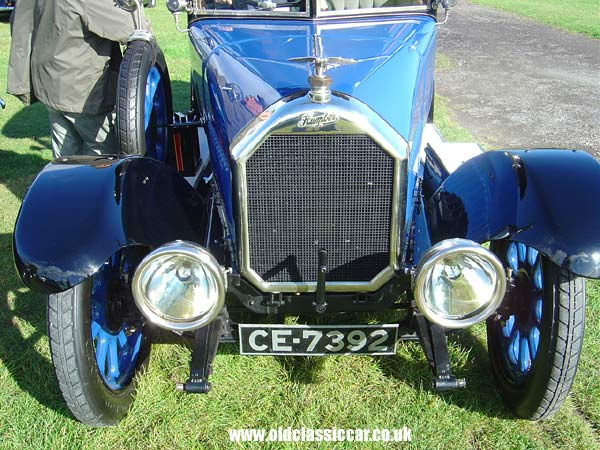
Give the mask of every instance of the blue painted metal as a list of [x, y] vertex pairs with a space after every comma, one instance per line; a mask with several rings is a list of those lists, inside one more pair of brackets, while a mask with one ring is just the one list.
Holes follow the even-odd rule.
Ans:
[[524, 308], [509, 315], [501, 329], [501, 345], [511, 370], [515, 374], [517, 379], [525, 375], [529, 372], [536, 357], [540, 339], [540, 329], [542, 324], [543, 306], [543, 277], [541, 260], [542, 256], [536, 249], [526, 246], [522, 243], [510, 242], [503, 258], [512, 270], [511, 278], [517, 297], [512, 304], [524, 305]]
[[96, 272], [110, 256], [125, 246], [136, 245], [152, 248], [177, 239], [204, 242], [206, 226], [206, 207], [199, 195], [174, 169], [153, 159], [140, 157], [130, 157], [120, 161], [109, 157], [78, 157], [63, 163], [58, 160], [47, 165], [37, 177], [24, 198], [15, 227], [13, 243], [17, 269], [27, 286], [46, 292], [59, 292], [77, 285]]
[[[435, 22], [430, 16], [413, 16], [361, 19], [342, 18], [325, 22], [283, 20], [271, 21], [267, 27], [263, 20], [248, 19], [240, 20], [223, 18], [198, 20], [191, 27], [192, 58], [196, 59], [193, 83], [199, 87], [204, 85], [201, 77], [208, 81], [199, 98], [203, 99], [203, 106], [212, 113], [220, 131], [228, 142], [251, 120], [262, 111], [249, 106], [250, 100], [264, 109], [282, 98], [308, 89], [308, 76], [312, 70], [310, 65], [290, 62], [288, 58], [312, 55], [312, 37], [317, 31], [321, 34], [325, 56], [337, 56], [357, 59], [359, 63], [334, 69], [329, 72], [333, 80], [332, 89], [354, 97], [369, 105], [409, 141], [417, 138], [418, 127], [427, 115], [431, 97], [436, 31]], [[381, 86], [386, 86], [386, 95], [381, 95]]]
[[[418, 201], [416, 209], [413, 215], [412, 225], [407, 224], [408, 231], [406, 232], [405, 245], [412, 245], [412, 254], [406, 256], [411, 264], [417, 264], [420, 260], [422, 256], [432, 245], [430, 235], [430, 233], [422, 197]], [[412, 237], [412, 242], [407, 241]]]
[[165, 161], [166, 157], [168, 144], [167, 129], [164, 127], [156, 127], [157, 124], [167, 124], [170, 120], [168, 116], [167, 101], [165, 90], [164, 81], [158, 69], [155, 65], [150, 70], [147, 77], [144, 104], [144, 125], [146, 141], [147, 156], [152, 157], [161, 161]]
[[149, 125], [153, 107], [154, 107], [154, 103], [155, 95], [159, 85], [161, 77], [159, 72], [156, 67], [152, 67], [148, 73], [146, 84], [145, 96], [144, 109], [145, 107], [144, 116], [145, 121], [144, 128], [147, 129]]
[[235, 224], [233, 215], [232, 192], [232, 177], [228, 154], [222, 145], [215, 129], [212, 123], [208, 123], [207, 128], [210, 155], [212, 163], [213, 170], [215, 174], [221, 195], [224, 199], [228, 199], [224, 205], [226, 215], [230, 228], [234, 233], [232, 238], [235, 242]]
[[[444, 180], [440, 187], [426, 204], [429, 228], [433, 244], [445, 238], [460, 237], [482, 242], [494, 239], [505, 238], [521, 242], [526, 246], [535, 248], [547, 256], [556, 264], [581, 276], [597, 278], [600, 274], [600, 210], [591, 199], [600, 198], [600, 164], [590, 155], [581, 151], [555, 150], [533, 150], [529, 151], [491, 151], [469, 160]], [[517, 254], [512, 259], [523, 257]]]
[[[325, 57], [336, 56], [357, 59], [358, 63], [334, 69], [329, 72], [333, 80], [332, 90], [354, 97], [368, 105], [403, 136], [413, 148], [409, 157], [407, 184], [406, 218], [413, 216], [413, 202], [409, 200], [415, 186], [415, 180], [423, 175], [422, 157], [419, 153], [422, 131], [428, 115], [433, 92], [434, 55], [437, 31], [432, 17], [424, 15], [407, 15], [384, 18], [339, 18], [326, 21], [286, 20], [271, 21], [267, 27], [262, 20], [249, 19], [241, 20], [223, 18], [215, 19], [205, 18], [192, 23], [190, 35], [192, 50], [192, 85], [196, 90], [196, 96], [210, 124], [211, 156], [219, 161], [214, 168], [221, 187], [225, 188], [223, 198], [228, 217], [232, 221], [233, 200], [228, 191], [231, 184], [229, 160], [221, 154], [213, 154], [218, 149], [227, 149], [236, 135], [265, 108], [290, 95], [306, 92], [309, 88], [308, 77], [312, 70], [311, 65], [289, 62], [289, 58], [313, 55], [313, 35], [318, 32], [322, 38]], [[408, 220], [403, 234], [408, 235], [413, 222]], [[235, 230], [233, 220], [230, 227]], [[385, 85], [385, 95], [381, 94]]]
[[124, 321], [118, 324], [111, 324], [108, 315], [107, 307], [111, 293], [111, 284], [127, 274], [132, 272], [135, 267], [130, 267], [127, 261], [121, 261], [122, 252], [117, 252], [92, 276], [92, 288], [90, 296], [91, 320], [91, 337], [95, 350], [95, 357], [99, 374], [108, 388], [112, 390], [119, 390], [127, 387], [135, 372], [140, 348], [144, 338], [141, 327], [130, 329], [131, 324]]

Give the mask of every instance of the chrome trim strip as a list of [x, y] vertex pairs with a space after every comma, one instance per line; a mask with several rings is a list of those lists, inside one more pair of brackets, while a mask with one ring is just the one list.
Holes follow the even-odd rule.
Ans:
[[311, 14], [310, 9], [306, 11], [262, 10], [242, 10], [212, 9], [194, 8], [193, 16], [197, 18], [208, 17], [247, 17], [292, 18], [296, 19], [311, 18], [354, 18], [358, 16], [366, 17], [389, 16], [396, 16], [406, 14], [433, 14], [432, 9], [425, 5], [421, 6], [415, 5], [416, 6], [368, 8], [361, 8], [346, 10], [330, 10], [318, 11], [314, 14]]
[[[307, 95], [297, 98], [286, 98], [268, 108], [246, 127], [231, 143], [233, 183], [234, 207], [239, 208], [236, 215], [237, 234], [240, 269], [241, 275], [262, 292], [316, 292], [316, 282], [294, 283], [266, 282], [250, 266], [247, 201], [246, 162], [271, 134], [327, 133], [334, 134], [362, 134], [370, 136], [387, 153], [395, 159], [390, 230], [390, 254], [389, 265], [368, 282], [326, 282], [326, 292], [372, 292], [379, 289], [392, 278], [399, 267], [399, 250], [401, 246], [402, 213], [406, 200], [405, 181], [408, 150], [408, 144], [404, 138], [376, 113], [361, 102], [348, 96], [333, 92], [331, 100], [328, 104], [315, 104]], [[320, 118], [327, 118], [327, 131], [323, 131]]]
[[415, 5], [416, 6], [391, 7], [369, 8], [361, 8], [346, 10], [323, 10], [317, 12], [317, 17], [332, 17], [337, 16], [352, 17], [370, 15], [396, 14], [413, 13], [426, 13], [432, 10], [426, 6]]

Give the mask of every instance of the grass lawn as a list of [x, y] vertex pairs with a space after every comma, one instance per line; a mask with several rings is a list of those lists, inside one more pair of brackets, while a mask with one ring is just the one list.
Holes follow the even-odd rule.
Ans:
[[[589, 282], [590, 295], [585, 343], [578, 374], [571, 395], [555, 417], [541, 424], [511, 419], [493, 388], [485, 346], [484, 330], [481, 326], [455, 334], [451, 340], [451, 359], [456, 376], [467, 377], [467, 390], [438, 394], [430, 389], [430, 374], [419, 344], [401, 344], [396, 356], [379, 358], [363, 357], [294, 358], [264, 357], [240, 357], [235, 346], [225, 346], [216, 358], [212, 392], [208, 395], [186, 395], [175, 392], [175, 383], [186, 379], [190, 352], [186, 345], [165, 343], [154, 344], [149, 369], [140, 379], [139, 393], [129, 416], [118, 426], [106, 429], [92, 429], [72, 419], [59, 392], [51, 365], [46, 332], [45, 298], [24, 288], [12, 267], [11, 234], [20, 203], [29, 184], [50, 158], [47, 117], [41, 105], [23, 109], [15, 98], [9, 97], [6, 111], [0, 111], [0, 377], [0, 448], [191, 449], [232, 449], [226, 430], [230, 428], [325, 427], [350, 428], [412, 428], [412, 443], [397, 444], [398, 448], [459, 449], [484, 448], [560, 448], [579, 449], [600, 448], [600, 368], [600, 286]], [[173, 29], [171, 16], [162, 6], [148, 13], [171, 69], [177, 108], [185, 108], [189, 91], [187, 81], [189, 73], [186, 37]], [[0, 22], [0, 90], [5, 91], [9, 40], [9, 24]], [[465, 140], [466, 134], [448, 120], [438, 102], [436, 120], [447, 136]], [[317, 448], [367, 448], [363, 445], [346, 443], [322, 444]], [[288, 443], [266, 448], [307, 448], [299, 444]], [[372, 448], [395, 448], [394, 445], [372, 444]], [[243, 448], [265, 448], [258, 444], [247, 444]]]
[[531, 18], [539, 22], [548, 24], [568, 31], [585, 34], [595, 38], [600, 38], [600, 0], [579, 0], [575, 1], [563, 0], [545, 0], [541, 1], [521, 0], [468, 0], [475, 3], [500, 9]]

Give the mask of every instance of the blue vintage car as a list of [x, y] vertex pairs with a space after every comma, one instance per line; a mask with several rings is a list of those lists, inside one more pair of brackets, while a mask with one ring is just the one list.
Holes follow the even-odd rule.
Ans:
[[[62, 392], [74, 416], [89, 425], [113, 425], [127, 413], [135, 389], [134, 376], [146, 364], [154, 328], [194, 338], [189, 379], [176, 387], [183, 392], [208, 393], [211, 367], [220, 342], [238, 342], [241, 355], [395, 354], [398, 340], [419, 339], [432, 372], [435, 390], [465, 388], [466, 381], [453, 376], [446, 338], [447, 331], [485, 322], [494, 377], [502, 399], [517, 416], [534, 420], [548, 417], [558, 410], [572, 384], [582, 343], [585, 297], [583, 277], [600, 278], [600, 211], [589, 199], [600, 198], [600, 164], [585, 152], [572, 150], [483, 150], [476, 144], [445, 143], [432, 122], [437, 29], [449, 4], [435, 0], [232, 0], [200, 1], [168, 0], [179, 30], [188, 34], [191, 50], [191, 104], [188, 112], [173, 114], [168, 70], [150, 32], [139, 29], [130, 39], [121, 68], [118, 95], [119, 148], [114, 155], [56, 159], [42, 170], [25, 196], [14, 231], [14, 254], [19, 273], [27, 286], [49, 294], [48, 321], [52, 359]], [[378, 314], [382, 321], [350, 320], [348, 312]], [[121, 0], [120, 5], [135, 12], [137, 1]], [[291, 325], [286, 316], [301, 316], [305, 323]]]

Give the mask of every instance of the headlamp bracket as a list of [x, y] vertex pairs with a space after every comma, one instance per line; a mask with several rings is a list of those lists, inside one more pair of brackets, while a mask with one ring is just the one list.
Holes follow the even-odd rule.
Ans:
[[452, 390], [466, 387], [466, 380], [463, 378], [457, 378], [452, 374], [447, 343], [447, 339], [444, 328], [436, 324], [429, 321], [424, 315], [416, 311], [414, 317], [418, 337], [433, 374], [432, 386], [434, 390], [441, 391]]
[[195, 330], [194, 339], [190, 364], [190, 375], [187, 381], [176, 385], [177, 391], [189, 393], [207, 393], [211, 390], [211, 385], [208, 379], [213, 370], [213, 362], [216, 355], [226, 321], [224, 315], [220, 315], [202, 328]]

